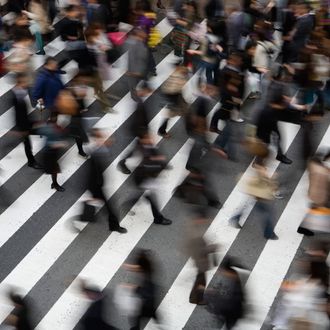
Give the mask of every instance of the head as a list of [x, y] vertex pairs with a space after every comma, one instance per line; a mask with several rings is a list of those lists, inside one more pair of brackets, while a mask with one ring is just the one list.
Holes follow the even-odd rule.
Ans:
[[131, 36], [138, 40], [142, 41], [143, 43], [146, 40], [147, 36], [147, 35], [144, 30], [143, 30], [139, 28], [135, 28], [131, 33]]
[[234, 52], [230, 54], [228, 58], [227, 63], [228, 64], [237, 68], [239, 68], [241, 67], [243, 62], [242, 58], [242, 54], [241, 54], [238, 52]]
[[309, 4], [305, 1], [301, 1], [297, 3], [294, 8], [295, 12], [295, 15], [299, 17], [300, 16], [307, 14], [310, 10], [310, 8]]
[[31, 47], [34, 41], [34, 40], [33, 36], [29, 30], [20, 30], [22, 31], [18, 31], [18, 32], [14, 37], [14, 42], [19, 44], [20, 46], [25, 47]]
[[18, 73], [16, 76], [16, 86], [20, 88], [25, 89], [29, 88], [30, 84], [30, 80], [27, 74], [25, 73]]
[[74, 5], [68, 5], [65, 9], [65, 13], [66, 17], [70, 18], [71, 19], [77, 19], [79, 17], [80, 13], [78, 6]]
[[57, 60], [53, 57], [47, 57], [45, 62], [44, 65], [45, 68], [50, 71], [57, 71], [58, 69], [58, 64]]

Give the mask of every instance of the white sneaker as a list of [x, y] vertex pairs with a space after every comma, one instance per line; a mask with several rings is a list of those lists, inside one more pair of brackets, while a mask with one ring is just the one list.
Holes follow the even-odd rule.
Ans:
[[238, 110], [233, 110], [231, 113], [231, 120], [235, 122], [240, 123], [241, 123], [245, 121], [241, 118], [240, 118]]

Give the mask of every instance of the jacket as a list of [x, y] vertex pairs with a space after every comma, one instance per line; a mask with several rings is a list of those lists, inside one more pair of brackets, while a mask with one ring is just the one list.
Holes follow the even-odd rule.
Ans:
[[55, 100], [59, 93], [64, 87], [63, 83], [58, 72], [52, 72], [44, 67], [38, 74], [36, 78], [36, 82], [33, 91], [33, 100], [37, 100], [41, 98], [44, 100], [44, 104], [47, 109], [51, 109], [53, 107]]
[[308, 196], [311, 201], [318, 206], [330, 206], [330, 170], [321, 164], [312, 161], [309, 165], [309, 183]]
[[32, 127], [32, 122], [29, 118], [28, 115], [28, 108], [25, 99], [25, 94], [23, 90], [17, 89], [14, 88], [10, 93], [11, 95], [11, 102], [14, 108], [15, 114], [15, 122], [16, 124], [15, 129], [21, 131], [29, 131]]

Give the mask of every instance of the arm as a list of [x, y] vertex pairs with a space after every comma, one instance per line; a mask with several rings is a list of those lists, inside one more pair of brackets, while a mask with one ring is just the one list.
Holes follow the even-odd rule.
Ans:
[[39, 75], [36, 80], [35, 86], [34, 87], [32, 95], [33, 99], [34, 100], [36, 101], [43, 98], [44, 91], [45, 79], [40, 75]]

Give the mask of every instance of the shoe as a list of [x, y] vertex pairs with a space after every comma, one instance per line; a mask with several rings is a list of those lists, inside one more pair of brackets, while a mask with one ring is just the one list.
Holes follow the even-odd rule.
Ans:
[[219, 201], [215, 200], [209, 200], [208, 202], [208, 206], [218, 209], [219, 209], [223, 206], [222, 205]]
[[127, 229], [123, 227], [119, 226], [115, 228], [110, 228], [110, 231], [115, 232], [119, 232], [117, 233], [123, 234], [127, 233]]
[[161, 220], [154, 219], [154, 224], [164, 225], [168, 225], [172, 224], [172, 221], [168, 219], [164, 218], [160, 219]]
[[314, 236], [314, 232], [312, 232], [312, 231], [302, 227], [298, 227], [297, 232], [297, 233], [302, 234], [306, 236]]
[[59, 70], [58, 73], [61, 74], [66, 74], [68, 73], [64, 70]]
[[236, 219], [238, 220], [232, 218], [232, 219], [229, 220], [229, 224], [233, 227], [237, 229], [241, 229], [242, 227], [239, 223], [239, 219]]
[[223, 132], [217, 128], [210, 127], [209, 131], [215, 133], [220, 134]]
[[239, 117], [237, 118], [235, 118], [231, 120], [237, 123], [243, 123], [244, 121], [244, 119], [243, 119]]
[[52, 183], [51, 185], [51, 189], [54, 189], [60, 192], [64, 192], [65, 190], [65, 188], [57, 184]]
[[157, 134], [162, 137], [165, 138], [169, 138], [172, 136], [170, 134], [165, 131], [165, 132], [158, 131]]
[[28, 163], [28, 166], [35, 169], [42, 169], [43, 167], [39, 164], [36, 162], [31, 162], [33, 163]]
[[36, 52], [36, 55], [45, 55], [46, 54], [44, 50], [39, 50], [41, 51]]
[[267, 237], [265, 236], [266, 239], [273, 240], [278, 240], [279, 238], [275, 233], [269, 237]]
[[81, 157], [86, 158], [88, 158], [88, 155], [83, 151], [82, 151], [78, 153]]
[[125, 162], [121, 162], [123, 161], [119, 162], [117, 166], [118, 170], [122, 172], [123, 174], [127, 174], [127, 175], [131, 174], [131, 172], [126, 165]]
[[281, 193], [280, 191], [277, 191], [273, 193], [273, 196], [274, 198], [279, 200], [284, 199], [284, 197]]
[[291, 160], [284, 155], [277, 155], [276, 160], [277, 160], [285, 164], [292, 164], [292, 160]]

